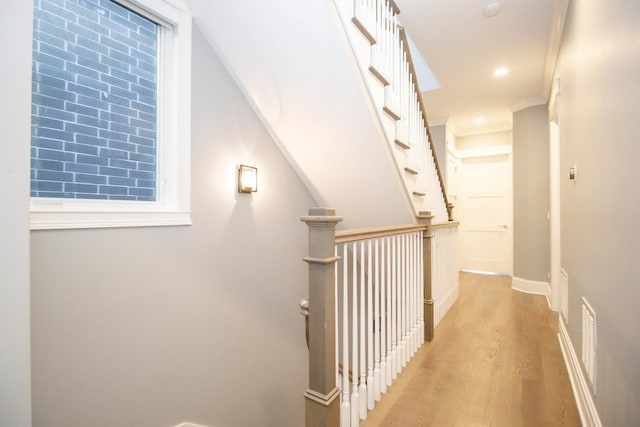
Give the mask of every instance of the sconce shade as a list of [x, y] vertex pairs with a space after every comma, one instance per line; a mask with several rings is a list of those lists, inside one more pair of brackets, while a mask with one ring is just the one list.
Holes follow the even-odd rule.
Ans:
[[257, 191], [257, 168], [252, 166], [240, 165], [238, 172], [238, 192], [243, 193], [251, 193]]

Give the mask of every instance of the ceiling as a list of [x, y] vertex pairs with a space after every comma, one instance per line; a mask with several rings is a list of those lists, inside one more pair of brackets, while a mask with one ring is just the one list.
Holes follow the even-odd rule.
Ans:
[[[431, 126], [448, 123], [457, 136], [512, 129], [512, 112], [528, 106], [544, 103], [548, 94], [563, 22], [563, 13], [566, 9], [567, 0], [394, 0], [400, 10], [400, 20], [440, 84], [440, 88], [423, 93]], [[495, 17], [485, 17], [484, 8], [490, 3], [498, 3], [501, 10]], [[509, 68], [509, 74], [499, 78], [491, 75], [499, 67]], [[484, 117], [484, 123], [476, 123], [477, 117]]]

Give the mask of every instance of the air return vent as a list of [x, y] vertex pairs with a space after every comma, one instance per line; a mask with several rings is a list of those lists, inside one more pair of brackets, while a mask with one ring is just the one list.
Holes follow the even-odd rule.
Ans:
[[597, 320], [596, 313], [586, 299], [582, 297], [582, 361], [586, 370], [587, 378], [589, 380], [594, 396], [596, 393], [596, 366], [597, 344]]

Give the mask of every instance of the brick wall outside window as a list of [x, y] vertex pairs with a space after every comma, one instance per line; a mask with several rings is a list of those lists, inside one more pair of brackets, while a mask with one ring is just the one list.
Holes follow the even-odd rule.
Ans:
[[43, 197], [156, 201], [157, 147], [157, 24], [109, 0], [35, 0], [33, 55], [31, 157], [31, 197]]

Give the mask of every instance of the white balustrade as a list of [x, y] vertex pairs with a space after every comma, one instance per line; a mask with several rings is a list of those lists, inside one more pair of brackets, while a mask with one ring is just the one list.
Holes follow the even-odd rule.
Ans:
[[410, 231], [340, 243], [336, 245], [335, 253], [342, 258], [337, 262], [336, 275], [336, 335], [342, 338], [337, 340], [337, 369], [341, 372], [337, 379], [340, 389], [341, 426], [356, 427], [364, 419], [387, 388], [423, 342], [423, 268], [423, 230], [418, 226]]
[[434, 323], [436, 326], [449, 310], [458, 297], [459, 293], [458, 239], [458, 223], [448, 223], [446, 224], [434, 224], [432, 231], [431, 253], [432, 273], [432, 290], [435, 307], [434, 310]]

